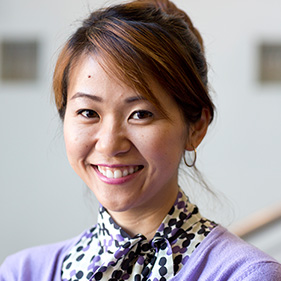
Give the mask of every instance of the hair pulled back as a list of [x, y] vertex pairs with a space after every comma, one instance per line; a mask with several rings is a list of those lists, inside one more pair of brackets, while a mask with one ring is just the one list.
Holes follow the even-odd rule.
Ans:
[[202, 109], [205, 108], [209, 110], [212, 122], [214, 111], [214, 106], [210, 98], [208, 90], [207, 65], [204, 54], [202, 37], [194, 27], [189, 17], [169, 0], [136, 0], [125, 4], [116, 5], [93, 12], [70, 38], [60, 53], [56, 66], [53, 79], [53, 87], [57, 109], [63, 120], [67, 102], [68, 77], [71, 69], [83, 54], [93, 54], [97, 56], [105, 70], [113, 74], [119, 79], [133, 88], [160, 109], [165, 114], [160, 104], [151, 91], [149, 79], [154, 78], [162, 87], [177, 103], [183, 114], [187, 124], [195, 122], [201, 117]]

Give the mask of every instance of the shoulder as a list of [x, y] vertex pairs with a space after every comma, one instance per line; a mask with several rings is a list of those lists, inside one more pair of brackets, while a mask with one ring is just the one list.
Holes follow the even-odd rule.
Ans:
[[58, 243], [30, 248], [21, 251], [6, 258], [0, 268], [0, 281], [14, 281], [18, 280], [23, 281], [38, 281], [57, 280], [56, 277], [60, 274], [60, 270], [63, 259], [67, 252], [80, 238], [80, 236]]
[[[192, 280], [210, 280], [214, 281], [233, 280], [261, 280], [265, 281], [270, 280], [281, 281], [281, 265], [271, 257], [234, 235], [221, 226], [216, 226], [192, 254], [182, 270], [180, 272], [182, 276], [187, 276]], [[180, 280], [187, 280], [185, 279], [177, 279]]]

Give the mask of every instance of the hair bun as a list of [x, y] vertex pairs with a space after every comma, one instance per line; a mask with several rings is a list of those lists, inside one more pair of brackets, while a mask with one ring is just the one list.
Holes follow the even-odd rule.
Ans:
[[188, 26], [192, 32], [196, 37], [201, 46], [201, 47], [204, 52], [203, 40], [199, 32], [194, 26], [191, 20], [187, 14], [182, 10], [177, 7], [174, 3], [168, 0], [142, 0], [140, 1], [152, 4], [153, 4], [158, 8], [167, 14], [175, 16], [175, 17], [180, 18], [187, 23]]

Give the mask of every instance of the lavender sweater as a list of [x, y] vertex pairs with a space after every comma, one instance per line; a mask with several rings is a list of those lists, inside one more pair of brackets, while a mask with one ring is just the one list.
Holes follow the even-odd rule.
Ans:
[[[281, 281], [281, 265], [273, 259], [254, 247], [246, 243], [226, 230], [226, 229], [218, 225], [201, 243], [192, 254], [183, 268], [171, 279], [173, 281], [196, 280], [205, 281], [240, 280], [269, 281]], [[59, 243], [45, 246], [41, 246], [25, 250], [11, 256], [6, 259], [0, 268], [0, 281], [61, 281], [60, 275], [63, 259], [67, 253], [74, 245], [78, 241], [80, 237], [75, 237], [77, 238]]]

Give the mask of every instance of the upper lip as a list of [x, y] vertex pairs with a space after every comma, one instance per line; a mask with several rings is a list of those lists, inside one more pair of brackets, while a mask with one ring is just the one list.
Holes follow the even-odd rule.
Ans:
[[93, 166], [97, 166], [110, 168], [114, 168], [129, 167], [133, 167], [142, 166], [144, 165], [132, 164], [93, 164]]

